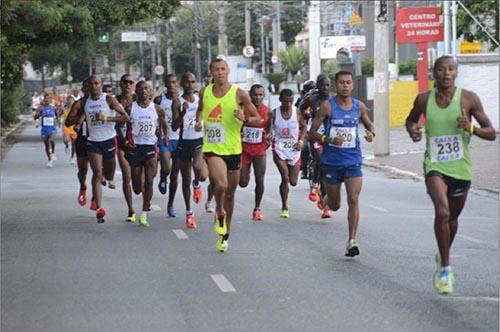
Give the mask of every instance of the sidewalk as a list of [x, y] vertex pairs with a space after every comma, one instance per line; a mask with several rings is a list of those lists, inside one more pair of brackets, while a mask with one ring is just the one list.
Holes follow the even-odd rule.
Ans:
[[[362, 147], [363, 154], [365, 158], [364, 163], [366, 167], [386, 172], [395, 176], [406, 177], [423, 180], [423, 161], [425, 146], [425, 139], [415, 144], [409, 137], [404, 127], [398, 128], [391, 128], [390, 137], [390, 155], [382, 157], [375, 157], [373, 153], [373, 145], [363, 140]], [[494, 142], [483, 140], [474, 136], [469, 146], [471, 155], [473, 170], [472, 188], [480, 191], [498, 195], [499, 193], [499, 148], [498, 137]]]

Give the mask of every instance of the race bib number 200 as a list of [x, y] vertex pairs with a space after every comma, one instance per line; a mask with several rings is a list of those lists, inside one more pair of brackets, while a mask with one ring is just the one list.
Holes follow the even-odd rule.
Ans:
[[438, 136], [430, 138], [430, 142], [431, 160], [434, 162], [447, 162], [462, 159], [464, 155], [463, 148], [463, 143], [461, 135], [450, 135], [446, 136]]
[[208, 143], [225, 143], [226, 139], [226, 135], [224, 126], [221, 124], [206, 124], [205, 127], [205, 136]]

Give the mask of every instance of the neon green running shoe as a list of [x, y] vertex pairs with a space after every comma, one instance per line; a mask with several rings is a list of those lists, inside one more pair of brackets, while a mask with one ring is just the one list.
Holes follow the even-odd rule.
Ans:
[[349, 240], [347, 245], [346, 250], [345, 256], [349, 257], [353, 257], [359, 255], [360, 251], [359, 250], [359, 246], [358, 242], [354, 239], [350, 239], [352, 240]]
[[136, 214], [134, 213], [132, 214], [127, 216], [126, 218], [126, 222], [135, 223], [136, 221]]
[[284, 209], [280, 214], [280, 218], [289, 218], [289, 211], [286, 209]]
[[438, 281], [437, 290], [439, 294], [450, 294], [454, 291], [453, 286], [454, 277], [453, 272], [444, 270], [440, 272]]
[[147, 220], [147, 216], [145, 215], [141, 215], [139, 221], [139, 225], [143, 227], [148, 227], [150, 226]]
[[435, 264], [436, 264], [434, 273], [433, 278], [433, 284], [435, 289], [439, 291], [440, 280], [441, 262], [441, 258], [439, 252], [435, 254]]
[[[227, 232], [226, 216], [218, 216], [216, 215], [214, 219], [214, 232], [219, 235], [225, 235]], [[222, 227], [220, 224], [222, 220]]]
[[228, 240], [224, 240], [223, 237], [224, 236], [219, 236], [219, 238], [217, 242], [217, 250], [219, 250], [221, 252], [226, 252], [228, 249], [229, 245]]

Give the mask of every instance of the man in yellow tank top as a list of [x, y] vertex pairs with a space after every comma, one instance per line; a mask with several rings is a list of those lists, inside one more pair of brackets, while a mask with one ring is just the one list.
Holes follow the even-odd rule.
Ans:
[[[423, 136], [418, 122], [422, 114], [426, 117], [426, 148], [424, 160], [425, 180], [427, 191], [433, 203], [435, 212], [434, 229], [439, 251], [436, 255], [436, 267], [433, 280], [434, 286], [440, 294], [445, 294], [453, 292], [454, 277], [449, 260], [451, 246], [458, 228], [458, 218], [465, 204], [472, 174], [468, 146], [470, 139], [474, 135], [487, 140], [494, 140], [496, 136], [495, 130], [485, 112], [478, 96], [473, 92], [455, 87], [455, 80], [457, 76], [457, 64], [452, 56], [444, 56], [437, 59], [434, 65], [433, 72], [436, 83], [436, 89], [419, 94], [414, 101], [414, 105], [406, 121], [406, 129], [414, 142], [420, 141]], [[472, 116], [481, 127], [475, 127], [471, 121]]]
[[214, 229], [219, 236], [217, 244], [217, 249], [222, 252], [228, 250], [228, 241], [234, 205], [234, 195], [240, 178], [240, 157], [242, 152], [241, 133], [242, 124], [256, 125], [260, 124], [261, 119], [248, 94], [244, 91], [228, 82], [229, 69], [226, 61], [220, 58], [215, 58], [210, 65], [210, 73], [214, 81], [199, 92], [199, 106], [197, 110], [195, 129], [200, 132], [203, 128], [203, 146], [202, 150], [208, 166], [210, 182], [214, 187], [216, 210]]

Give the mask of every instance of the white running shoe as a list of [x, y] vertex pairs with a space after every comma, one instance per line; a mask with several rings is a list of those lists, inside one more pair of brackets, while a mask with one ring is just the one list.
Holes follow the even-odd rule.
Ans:
[[74, 157], [72, 158], [71, 158], [70, 162], [72, 165], [76, 164], [76, 158]]
[[210, 201], [207, 201], [205, 205], [205, 209], [207, 213], [215, 213], [215, 210]]
[[56, 161], [57, 159], [56, 155], [55, 154], [54, 152], [52, 155], [51, 153], [51, 161]]
[[52, 168], [53, 166], [53, 162], [52, 160], [48, 161], [47, 166], [47, 167]]

